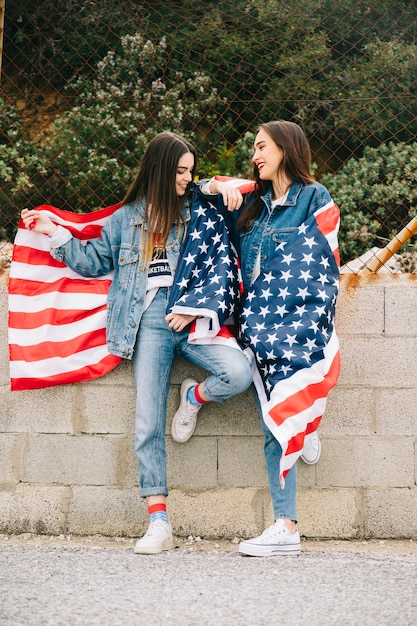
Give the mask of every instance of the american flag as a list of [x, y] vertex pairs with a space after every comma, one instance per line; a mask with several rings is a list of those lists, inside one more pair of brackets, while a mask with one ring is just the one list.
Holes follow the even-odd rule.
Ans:
[[[251, 363], [255, 387], [260, 400], [264, 422], [279, 442], [283, 452], [279, 469], [281, 484], [285, 484], [286, 475], [302, 452], [305, 436], [317, 430], [324, 412], [328, 394], [337, 382], [340, 369], [339, 343], [334, 326], [334, 320], [339, 274], [339, 261], [337, 235], [339, 224], [339, 209], [332, 201], [318, 210], [296, 230], [288, 241], [278, 244], [273, 258], [255, 281], [241, 304], [238, 336], [245, 353]], [[215, 209], [207, 199], [199, 202], [199, 225], [195, 227], [195, 240], [189, 243], [189, 256], [184, 257], [179, 267], [171, 297], [171, 309], [204, 316], [211, 321], [210, 329], [213, 337], [226, 318], [234, 313], [234, 299], [241, 296], [239, 263], [233, 261], [233, 246], [226, 258], [223, 247], [227, 245], [228, 233], [222, 219], [217, 218], [218, 238], [210, 217]], [[196, 341], [201, 341], [202, 334], [196, 336]]]
[[[106, 310], [107, 294], [112, 278], [111, 274], [96, 279], [84, 278], [60, 262], [53, 259], [49, 253], [49, 242], [46, 236], [26, 229], [20, 220], [14, 244], [8, 288], [10, 381], [12, 391], [34, 389], [89, 380], [106, 374], [120, 362], [120, 358], [108, 353], [106, 346]], [[36, 208], [45, 211], [54, 222], [68, 228], [74, 236], [84, 241], [100, 236], [101, 229], [119, 205], [115, 205], [87, 214], [78, 214], [58, 209], [48, 205], [42, 205]]]
[[304, 437], [317, 429], [324, 413], [328, 394], [337, 382], [340, 370], [339, 344], [334, 325], [335, 308], [339, 281], [339, 262], [337, 236], [339, 221], [339, 208], [332, 201], [310, 216], [294, 233], [288, 241], [278, 244], [274, 256], [257, 278], [246, 295], [240, 319], [240, 341], [246, 348], [245, 352], [254, 362], [254, 382], [260, 401], [264, 422], [283, 448], [280, 469], [281, 485], [285, 484], [286, 475], [302, 452], [304, 445]]
[[241, 271], [236, 251], [229, 238], [228, 230], [223, 217], [211, 203], [196, 196], [191, 208], [191, 218], [186, 239], [181, 253], [181, 257], [177, 267], [167, 312], [179, 313], [198, 316], [189, 333], [189, 341], [199, 343], [227, 343], [238, 348], [233, 332], [235, 312], [242, 290]]

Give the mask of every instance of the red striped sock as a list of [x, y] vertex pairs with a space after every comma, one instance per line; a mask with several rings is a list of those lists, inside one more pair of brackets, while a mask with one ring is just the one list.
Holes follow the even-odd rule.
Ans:
[[203, 398], [202, 397], [198, 390], [199, 386], [200, 385], [196, 385], [194, 389], [194, 394], [196, 399], [200, 404], [204, 404], [208, 402], [209, 401]]
[[166, 511], [167, 510], [166, 503], [157, 503], [150, 505], [148, 505], [148, 514], [150, 515], [153, 513], [161, 511]]
[[161, 502], [162, 503], [156, 503], [148, 506], [148, 511], [150, 522], [154, 522], [157, 520], [161, 520], [168, 523], [168, 518], [166, 510], [166, 504]]

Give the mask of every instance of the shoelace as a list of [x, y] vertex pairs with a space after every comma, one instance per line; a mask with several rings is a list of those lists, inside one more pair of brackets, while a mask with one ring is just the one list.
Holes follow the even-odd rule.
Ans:
[[184, 415], [180, 421], [180, 425], [184, 426], [188, 426], [192, 423], [193, 419], [201, 407], [192, 405], [189, 403], [187, 403], [187, 409], [189, 414], [192, 414], [190, 415]]
[[146, 536], [150, 537], [159, 532], [159, 530], [162, 526], [163, 525], [167, 525], [166, 523], [161, 520], [157, 520], [151, 524], [150, 525], [146, 533]]

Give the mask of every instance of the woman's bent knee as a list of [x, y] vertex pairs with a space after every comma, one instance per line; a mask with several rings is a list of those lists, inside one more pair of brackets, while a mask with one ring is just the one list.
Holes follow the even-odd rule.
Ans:
[[244, 355], [242, 355], [242, 359], [239, 359], [236, 363], [231, 374], [231, 384], [235, 387], [239, 387], [240, 389], [239, 393], [244, 391], [251, 385], [252, 381], [252, 375], [250, 366], [248, 361]]

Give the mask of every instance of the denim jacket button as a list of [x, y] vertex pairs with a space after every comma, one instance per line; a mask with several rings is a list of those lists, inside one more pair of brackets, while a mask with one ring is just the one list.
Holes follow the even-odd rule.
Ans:
[[136, 325], [136, 324], [133, 320], [131, 323], [130, 321], [130, 325], [133, 329]]

